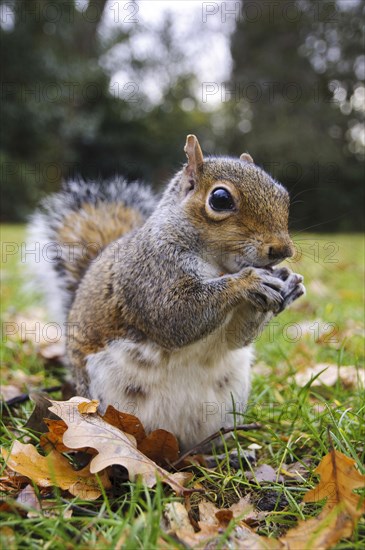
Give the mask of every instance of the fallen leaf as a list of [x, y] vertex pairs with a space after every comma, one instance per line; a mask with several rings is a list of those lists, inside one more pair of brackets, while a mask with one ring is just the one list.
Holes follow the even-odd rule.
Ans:
[[200, 528], [205, 524], [212, 525], [217, 525], [217, 521], [215, 515], [219, 510], [211, 501], [201, 500], [198, 505], [199, 511], [199, 520], [198, 524]]
[[5, 467], [3, 474], [0, 478], [0, 490], [8, 495], [13, 496], [17, 494], [21, 491], [22, 487], [28, 483], [28, 478], [25, 476], [19, 475], [13, 471]]
[[64, 343], [61, 342], [57, 342], [57, 343], [46, 345], [40, 348], [39, 353], [43, 359], [45, 359], [48, 361], [61, 361], [64, 356], [66, 351]]
[[67, 429], [67, 426], [64, 421], [60, 420], [55, 420], [44, 418], [44, 422], [45, 422], [47, 426], [49, 431], [41, 435], [40, 441], [40, 445], [48, 452], [54, 449], [61, 453], [71, 450], [63, 444], [63, 435]]
[[38, 498], [32, 485], [28, 484], [19, 494], [16, 500], [16, 504], [27, 512], [27, 517], [32, 518], [41, 516], [46, 517], [59, 517], [61, 514], [63, 518], [68, 518], [72, 516], [72, 509], [67, 507], [67, 505], [60, 504], [60, 502], [56, 500]]
[[[2, 389], [9, 385], [15, 388], [18, 388], [18, 393], [14, 395], [10, 395], [8, 396], [4, 395], [4, 399], [10, 399], [17, 396], [23, 393], [29, 393], [29, 387], [39, 387], [43, 382], [43, 374], [30, 374], [25, 372], [20, 369], [15, 369], [13, 365], [11, 369], [6, 368], [6, 365], [2, 364]], [[10, 390], [15, 393], [15, 389]]]
[[39, 392], [35, 392], [30, 394], [30, 399], [35, 403], [35, 407], [25, 425], [25, 427], [32, 430], [36, 432], [43, 433], [47, 432], [48, 428], [44, 420], [46, 416], [50, 417], [52, 419], [57, 419], [57, 416], [50, 413], [48, 409], [50, 405], [49, 395]]
[[1, 385], [1, 399], [5, 401], [7, 401], [19, 396], [23, 393], [20, 389], [20, 388], [14, 385], [10, 384], [8, 385]]
[[179, 446], [176, 437], [171, 433], [161, 429], [153, 431], [147, 436], [142, 424], [138, 418], [131, 414], [122, 412], [109, 405], [105, 413], [102, 417], [105, 421], [122, 431], [135, 437], [138, 449], [149, 458], [161, 465], [172, 463], [178, 460], [179, 454]]
[[246, 519], [251, 518], [255, 513], [256, 517], [258, 512], [254, 512], [249, 495], [242, 497], [239, 502], [226, 509], [219, 510], [211, 501], [201, 500], [198, 505], [200, 518], [198, 523], [199, 531], [195, 532], [191, 525], [187, 524], [189, 518], [187, 510], [183, 510], [180, 505], [178, 509], [178, 516], [179, 520], [173, 529], [174, 523], [170, 522], [170, 532], [186, 545], [192, 548], [208, 548], [211, 544], [213, 549], [217, 546], [219, 538], [225, 531], [233, 519], [236, 523], [227, 540], [227, 547], [239, 550], [269, 549], [273, 548], [277, 549], [281, 548], [281, 544], [273, 539], [267, 539], [258, 535], [242, 520], [242, 515]]
[[356, 469], [354, 460], [348, 457], [339, 451], [333, 450], [324, 457], [315, 471], [320, 477], [320, 481], [317, 487], [306, 493], [303, 500], [305, 502], [317, 502], [322, 499], [327, 498], [325, 509], [331, 509], [341, 502], [353, 519], [358, 518], [365, 512], [365, 502], [361, 503], [361, 499], [360, 495], [353, 493], [353, 489], [365, 488], [365, 475], [363, 475]]
[[[327, 499], [322, 511], [317, 517], [304, 521], [300, 521], [297, 527], [289, 530], [285, 536], [278, 539], [264, 537], [257, 534], [247, 525], [248, 518], [252, 512], [252, 508], [245, 498], [228, 509], [218, 510], [212, 502], [202, 500], [199, 505], [200, 520], [198, 524], [200, 531], [194, 533], [189, 527], [177, 528], [174, 533], [180, 542], [192, 548], [216, 548], [220, 542], [219, 538], [225, 531], [230, 522], [235, 521], [234, 525], [230, 527], [229, 536], [225, 535], [225, 547], [240, 550], [284, 550], [310, 550], [314, 548], [322, 550], [330, 549], [342, 538], [350, 537], [358, 520], [365, 511], [365, 504], [361, 496], [352, 491], [365, 486], [365, 476], [359, 473], [355, 466], [355, 461], [337, 451], [333, 451], [324, 457], [315, 471], [322, 477], [318, 486], [305, 494], [304, 502], [316, 502]], [[189, 514], [179, 510], [180, 515], [183, 519], [179, 525], [184, 524]]]
[[168, 431], [162, 429], [158, 429], [149, 434], [149, 435], [138, 444], [138, 449], [148, 457], [158, 463], [173, 463], [179, 459], [179, 446], [176, 437]]
[[84, 398], [76, 396], [65, 402], [52, 401], [51, 411], [65, 421], [69, 427], [63, 436], [63, 443], [72, 449], [77, 449], [89, 446], [96, 449], [98, 453], [90, 462], [90, 472], [95, 473], [100, 471], [111, 465], [118, 464], [126, 468], [132, 481], [139, 475], [148, 487], [154, 486], [159, 478], [179, 494], [189, 494], [195, 489], [186, 489], [176, 480], [182, 478], [176, 474], [170, 474], [147, 457], [138, 450], [136, 439], [132, 436], [124, 433], [108, 423], [99, 415], [81, 415], [78, 409], [79, 404], [85, 401]]
[[26, 314], [11, 316], [6, 320], [6, 341], [13, 340], [32, 344], [33, 347], [39, 351], [40, 355], [48, 359], [46, 349], [51, 348], [48, 355], [54, 355], [57, 347], [57, 357], [63, 356], [65, 352], [65, 347], [61, 324], [45, 322], [45, 311], [39, 308], [28, 309]]
[[161, 429], [153, 431], [147, 436], [141, 421], [135, 416], [131, 414], [122, 412], [109, 405], [105, 413], [102, 417], [105, 421], [127, 434], [133, 435], [137, 442], [137, 448], [150, 459], [162, 465], [172, 463], [178, 460], [179, 454], [179, 446], [176, 437], [171, 433]]
[[105, 421], [122, 431], [127, 433], [133, 435], [138, 443], [139, 443], [146, 438], [146, 434], [142, 424], [139, 419], [135, 416], [131, 414], [122, 412], [117, 410], [113, 406], [109, 405], [107, 408], [105, 413], [102, 417]]
[[235, 519], [244, 519], [245, 523], [249, 523], [250, 524], [258, 521], [267, 515], [265, 512], [258, 511], [254, 508], [251, 498], [250, 494], [243, 497], [236, 503], [230, 506], [229, 508], [232, 512]]
[[181, 530], [188, 531], [186, 532], [194, 533], [193, 525], [191, 525], [187, 509], [182, 503], [176, 502], [172, 502], [165, 505], [165, 511], [164, 515], [167, 522], [167, 530], [170, 532], [177, 533]]
[[84, 401], [80, 403], [79, 403], [78, 407], [77, 407], [80, 414], [92, 414], [96, 412], [98, 408], [99, 404], [99, 400], [93, 400], [89, 401]]
[[280, 475], [278, 476], [277, 472], [270, 465], [264, 464], [255, 469], [253, 473], [251, 472], [246, 472], [247, 479], [254, 479], [258, 482], [266, 482], [270, 483], [272, 482], [283, 481], [283, 477]]
[[[90, 471], [88, 466], [78, 471], [74, 470], [66, 458], [56, 451], [52, 451], [46, 456], [40, 455], [32, 444], [24, 444], [16, 440], [10, 452], [1, 449], [2, 456], [7, 462], [7, 466], [11, 469], [19, 473], [28, 477], [38, 485], [42, 487], [50, 487], [56, 485], [62, 489], [67, 490], [74, 496], [79, 496], [86, 500], [94, 500], [100, 496], [101, 492], [98, 480]], [[110, 488], [110, 482], [106, 472], [101, 472], [99, 476], [100, 481], [105, 489]]]
[[319, 386], [323, 384], [329, 386], [334, 386], [339, 379], [343, 383], [345, 387], [355, 387], [358, 385], [365, 386], [365, 369], [359, 368], [352, 366], [343, 366], [339, 367], [335, 364], [321, 363], [302, 371], [297, 372], [294, 377], [296, 383], [300, 386], [306, 385], [312, 378], [317, 377], [311, 384], [313, 386]]
[[22, 507], [29, 509], [29, 508], [40, 509], [38, 498], [32, 485], [28, 484], [27, 486], [23, 488], [16, 499], [16, 503]]
[[303, 548], [316, 548], [329, 549], [341, 539], [350, 537], [359, 519], [365, 511], [365, 504], [361, 496], [352, 491], [356, 489], [365, 487], [365, 477], [355, 468], [355, 461], [338, 451], [333, 450], [322, 459], [315, 472], [320, 475], [320, 482], [316, 487], [305, 494], [303, 502], [317, 502], [326, 499], [322, 512], [315, 518], [299, 522], [297, 527], [292, 529], [280, 540], [292, 550], [303, 550]]
[[223, 527], [227, 527], [230, 522], [233, 518], [233, 513], [231, 510], [227, 509], [223, 509], [216, 512], [215, 517], [220, 525]]

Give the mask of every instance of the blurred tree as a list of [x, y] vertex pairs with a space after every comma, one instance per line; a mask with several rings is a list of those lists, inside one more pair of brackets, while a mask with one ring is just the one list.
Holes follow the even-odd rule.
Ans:
[[[62, 179], [77, 176], [105, 179], [120, 173], [131, 179], [145, 179], [158, 187], [165, 182], [184, 159], [182, 148], [187, 133], [196, 132], [207, 152], [238, 154], [247, 148], [258, 162], [290, 188], [294, 199], [292, 218], [296, 227], [314, 226], [317, 230], [360, 228], [362, 212], [362, 165], [365, 138], [363, 121], [365, 88], [360, 79], [365, 63], [361, 48], [361, 16], [364, 3], [354, 0], [330, 0], [323, 3], [306, 0], [267, 2], [259, 0], [241, 1], [241, 11], [232, 39], [233, 72], [231, 81], [220, 87], [222, 103], [211, 110], [198, 101], [197, 92], [203, 86], [195, 62], [197, 55], [188, 36], [177, 34], [172, 15], [167, 12], [158, 25], [112, 25], [112, 32], [103, 30], [107, 0], [74, 0], [56, 2], [52, 0], [0, 0], [3, 17], [0, 32], [2, 51], [2, 115], [0, 152], [2, 197], [1, 220], [24, 220], [43, 194], [57, 189]], [[199, 34], [206, 48], [214, 37], [203, 23], [200, 29], [195, 26], [190, 33]]]
[[364, 69], [365, 59], [362, 55], [362, 37], [361, 22], [365, 3], [355, 0], [347, 3], [331, 1], [313, 3], [308, 0], [267, 2], [242, 0], [240, 16], [231, 43], [233, 62], [232, 82], [226, 84], [231, 91], [230, 101], [225, 105], [227, 120], [231, 121], [222, 145], [232, 152], [239, 153], [247, 149], [257, 161], [291, 189], [293, 198], [292, 219], [296, 227], [312, 227], [316, 230], [353, 229], [362, 227], [363, 165], [365, 140], [363, 122], [364, 102], [360, 108], [359, 98], [364, 95], [365, 89], [360, 80], [360, 64]]
[[108, 88], [108, 80], [98, 65], [99, 50], [97, 36], [97, 29], [107, 0], [94, 0], [92, 14], [90, 4], [83, 13], [76, 9], [74, 2], [50, 4], [47, 0], [1, 0], [1, 8], [6, 19], [0, 30], [3, 59], [1, 79], [2, 83], [2, 130], [1, 134], [2, 186], [3, 197], [1, 219], [23, 219], [38, 200], [41, 193], [55, 189], [62, 178], [79, 169], [78, 149], [97, 133], [102, 105], [99, 100]]
[[[91, 0], [80, 9], [80, 3], [72, 1], [58, 3], [47, 0], [0, 0], [0, 5], [10, 23], [0, 27], [0, 36], [3, 50], [2, 91], [1, 179], [2, 193], [1, 220], [24, 220], [44, 194], [59, 188], [61, 180], [68, 177], [107, 178], [119, 173], [130, 179], [143, 178], [158, 186], [170, 177], [172, 169], [184, 159], [182, 148], [187, 133], [204, 124], [208, 127], [207, 116], [197, 110], [192, 88], [193, 78], [191, 74], [181, 74], [172, 68], [180, 66], [182, 45], [178, 46], [171, 33], [171, 22], [168, 16], [154, 33], [155, 46], [142, 61], [133, 55], [130, 40], [133, 35], [147, 33], [143, 27], [114, 25], [114, 32], [107, 38], [99, 32], [107, 0]], [[122, 45], [125, 51], [124, 68], [128, 77], [126, 82], [111, 81], [112, 71], [108, 72], [101, 60], [116, 48], [120, 49]], [[152, 79], [161, 78], [166, 84], [158, 101], [153, 103], [141, 85], [148, 76]], [[117, 68], [113, 58], [113, 72]], [[186, 109], [186, 99], [191, 102]]]

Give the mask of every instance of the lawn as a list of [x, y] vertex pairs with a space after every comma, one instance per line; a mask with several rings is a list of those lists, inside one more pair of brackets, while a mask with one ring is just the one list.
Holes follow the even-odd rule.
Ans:
[[[364, 239], [359, 235], [320, 235], [294, 234], [298, 254], [288, 264], [293, 270], [304, 275], [307, 295], [274, 320], [256, 342], [256, 364], [253, 370], [253, 384], [250, 402], [244, 422], [259, 422], [262, 428], [247, 433], [234, 432], [215, 468], [202, 466], [190, 468], [195, 474], [190, 486], [199, 484], [208, 499], [220, 508], [228, 507], [242, 496], [249, 495], [256, 510], [260, 511], [255, 528], [259, 534], [276, 538], [281, 536], [299, 520], [315, 516], [320, 508], [319, 504], [302, 504], [303, 494], [317, 483], [315, 468], [332, 447], [352, 458], [363, 474], [365, 459], [364, 387], [361, 381], [364, 366], [363, 301]], [[3, 482], [2, 535], [4, 548], [111, 548], [144, 549], [185, 547], [165, 531], [162, 519], [168, 502], [183, 500], [165, 486], [158, 485], [153, 489], [145, 489], [141, 483], [124, 482], [94, 502], [84, 501], [53, 488], [49, 495], [56, 503], [52, 515], [44, 511], [28, 514], [14, 503], [18, 495], [14, 489], [7, 491]], [[19, 226], [2, 226], [3, 255], [1, 268], [2, 282], [2, 323], [42, 315], [39, 295], [27, 287], [24, 261], [24, 228]], [[5, 399], [9, 398], [8, 388], [17, 393], [59, 385], [63, 372], [62, 367], [44, 359], [32, 343], [5, 336], [2, 340], [2, 377]], [[40, 436], [23, 427], [34, 405], [28, 401], [19, 405], [4, 408], [2, 431], [2, 446], [8, 449], [14, 439], [37, 444]], [[365, 523], [362, 518], [350, 539], [344, 539], [333, 547], [339, 550], [363, 548], [365, 543]], [[235, 466], [229, 458], [232, 447], [241, 454], [249, 448], [256, 461], [250, 465], [241, 458]], [[252, 474], [261, 465], [268, 465], [276, 471], [276, 479], [261, 479]], [[224, 548], [229, 532], [223, 531], [219, 543], [208, 548]], [[192, 514], [196, 513], [198, 500], [203, 496], [198, 493], [191, 497]], [[316, 381], [309, 373], [318, 373], [329, 367]], [[61, 399], [61, 393], [52, 393], [54, 399]]]

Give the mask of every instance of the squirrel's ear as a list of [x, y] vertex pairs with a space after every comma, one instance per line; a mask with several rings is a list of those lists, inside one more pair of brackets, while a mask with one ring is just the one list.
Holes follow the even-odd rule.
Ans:
[[240, 155], [240, 160], [246, 162], [250, 163], [254, 163], [254, 162], [251, 156], [247, 153], [244, 153]]
[[196, 181], [198, 170], [203, 164], [204, 161], [202, 151], [199, 144], [198, 140], [195, 135], [188, 134], [184, 150], [188, 159], [188, 163], [184, 171], [184, 174], [182, 180], [182, 188], [183, 196], [187, 196], [196, 186]]
[[202, 151], [199, 144], [198, 140], [195, 135], [188, 134], [186, 142], [184, 149], [188, 160], [188, 164], [187, 169], [192, 176], [193, 172], [196, 176], [198, 170], [202, 165], [204, 161]]

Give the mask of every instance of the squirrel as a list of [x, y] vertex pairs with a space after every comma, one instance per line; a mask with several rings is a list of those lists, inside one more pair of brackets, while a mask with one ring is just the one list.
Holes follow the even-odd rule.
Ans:
[[34, 216], [31, 225], [32, 240], [48, 246], [48, 263], [38, 266], [50, 303], [61, 302], [62, 319], [67, 321], [67, 360], [72, 367], [78, 395], [99, 400], [102, 412], [109, 404], [120, 410], [136, 414], [148, 432], [161, 427], [177, 435], [182, 451], [190, 448], [220, 429], [234, 424], [234, 414], [244, 414], [250, 390], [250, 369], [254, 356], [251, 344], [269, 321], [305, 292], [302, 276], [276, 265], [293, 255], [293, 244], [288, 233], [289, 196], [285, 188], [254, 163], [250, 155], [244, 152], [239, 158], [221, 157], [204, 158], [197, 137], [188, 134], [184, 150], [188, 160], [169, 183], [159, 200], [150, 188], [137, 182], [128, 183], [118, 178], [102, 185], [95, 182], [73, 181], [66, 183], [61, 191], [47, 198]]

